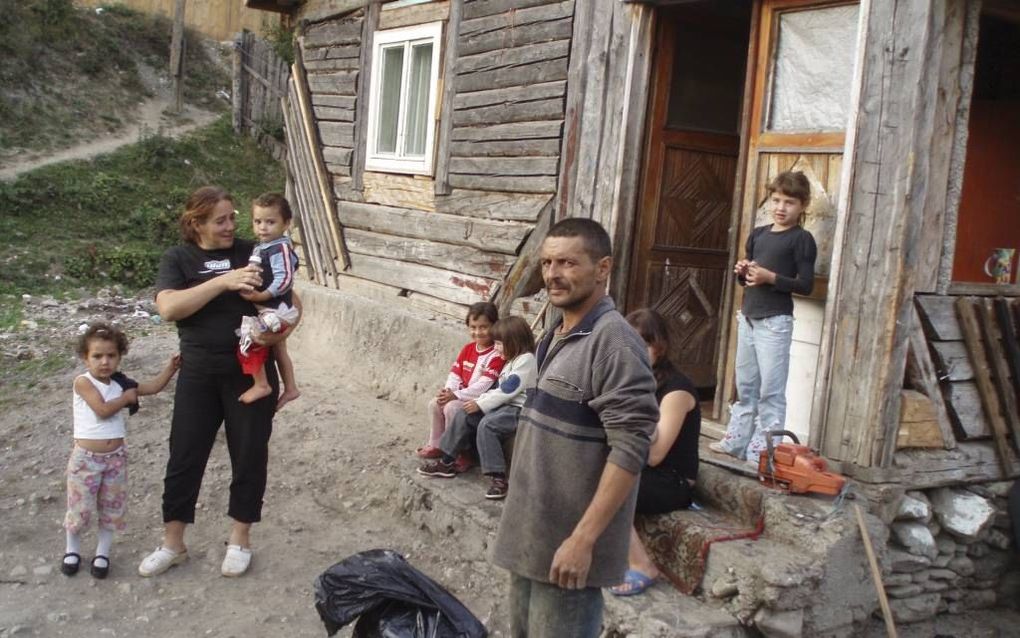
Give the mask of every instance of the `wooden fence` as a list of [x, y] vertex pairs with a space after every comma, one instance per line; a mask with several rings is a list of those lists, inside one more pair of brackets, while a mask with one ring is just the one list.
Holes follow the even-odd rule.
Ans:
[[[261, 32], [265, 29], [279, 24], [280, 18], [279, 14], [246, 8], [241, 0], [191, 0], [186, 4], [185, 19], [186, 26], [217, 40], [228, 40], [244, 28]], [[175, 7], [175, 0], [76, 0], [80, 5], [96, 7], [102, 5], [121, 4], [141, 12], [151, 14], [162, 14], [172, 19]]]
[[272, 46], [251, 32], [244, 30], [235, 38], [234, 45], [232, 102], [233, 106], [233, 125], [235, 132], [248, 134], [256, 138], [277, 160], [282, 160], [285, 149], [283, 137], [285, 123], [280, 99], [287, 97], [290, 72], [289, 64], [277, 55]]

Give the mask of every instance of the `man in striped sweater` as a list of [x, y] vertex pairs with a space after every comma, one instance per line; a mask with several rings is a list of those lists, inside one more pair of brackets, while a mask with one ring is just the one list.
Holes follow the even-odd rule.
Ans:
[[612, 266], [610, 240], [603, 227], [590, 219], [566, 218], [552, 227], [541, 247], [542, 273], [551, 304], [563, 311], [562, 320], [546, 333], [537, 350], [539, 377], [521, 412], [510, 479], [511, 489], [493, 551], [493, 562], [511, 572], [510, 612], [512, 637], [596, 638], [600, 632], [603, 606], [601, 588], [621, 583], [626, 569], [630, 525], [633, 519], [637, 483], [658, 418], [654, 379], [644, 342], [616, 310], [605, 289]]

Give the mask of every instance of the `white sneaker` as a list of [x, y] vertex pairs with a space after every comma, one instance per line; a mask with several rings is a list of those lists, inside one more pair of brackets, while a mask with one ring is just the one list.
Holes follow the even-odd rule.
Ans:
[[188, 554], [186, 550], [179, 552], [175, 552], [167, 548], [160, 546], [153, 552], [144, 558], [139, 566], [138, 571], [139, 575], [143, 577], [149, 577], [161, 574], [169, 569], [173, 566], [183, 563], [188, 559]]
[[708, 446], [711, 451], [718, 453], [725, 454], [729, 454], [729, 452], [723, 447], [722, 443], [717, 441], [712, 443]]
[[221, 574], [226, 577], [237, 577], [243, 575], [248, 569], [250, 565], [252, 557], [252, 550], [238, 545], [228, 545], [224, 559], [221, 566]]

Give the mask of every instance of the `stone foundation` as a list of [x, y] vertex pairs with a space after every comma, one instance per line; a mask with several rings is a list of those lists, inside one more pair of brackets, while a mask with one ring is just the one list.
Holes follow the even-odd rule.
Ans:
[[912, 623], [930, 619], [941, 613], [955, 614], [998, 606], [1015, 607], [1020, 603], [1020, 561], [1016, 552], [1006, 501], [1011, 481], [963, 487], [949, 487], [907, 492], [888, 510], [890, 537], [883, 563], [885, 588], [897, 623]]

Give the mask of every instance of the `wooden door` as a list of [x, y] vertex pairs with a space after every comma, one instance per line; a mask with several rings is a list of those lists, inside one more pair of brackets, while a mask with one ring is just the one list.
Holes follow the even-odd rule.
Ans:
[[650, 306], [661, 312], [669, 322], [673, 336], [671, 356], [707, 397], [715, 386], [721, 309], [727, 272], [731, 265], [728, 241], [740, 139], [738, 134], [751, 3], [733, 12], [732, 8], [740, 3], [726, 3], [726, 11], [713, 10], [709, 3], [663, 13], [659, 17], [642, 183], [627, 304], [627, 310]]

